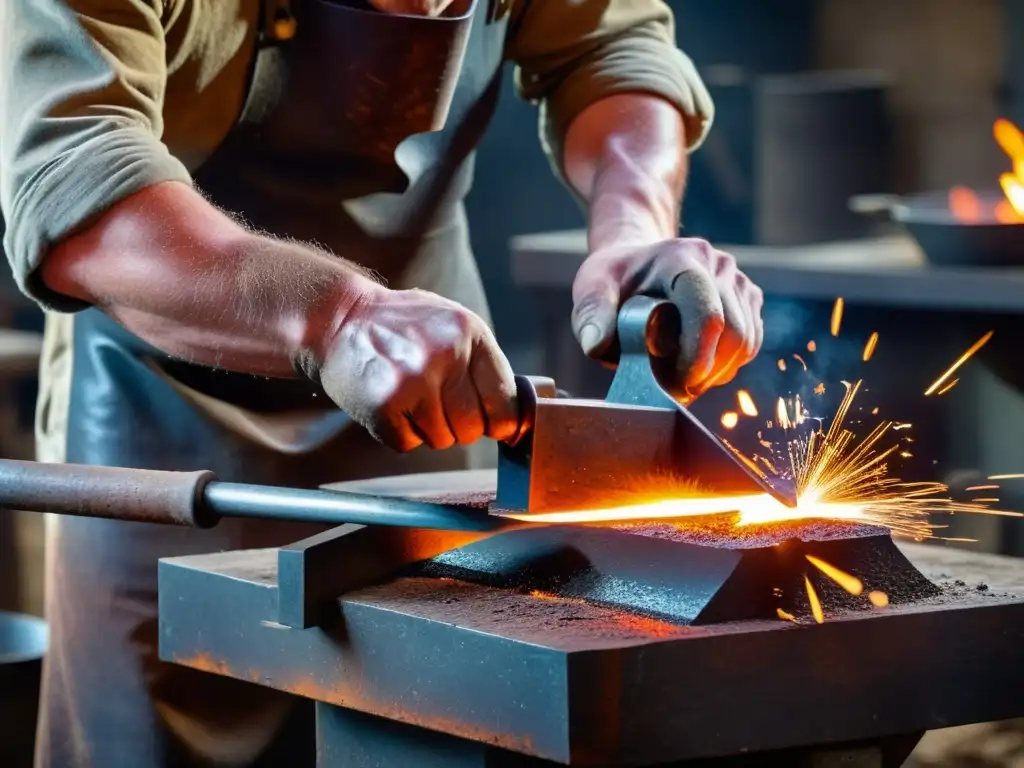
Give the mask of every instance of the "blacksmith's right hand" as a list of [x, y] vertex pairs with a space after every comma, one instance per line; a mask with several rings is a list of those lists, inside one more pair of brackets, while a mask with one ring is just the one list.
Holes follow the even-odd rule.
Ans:
[[334, 402], [382, 443], [404, 453], [425, 444], [434, 450], [472, 443], [485, 436], [501, 441], [516, 434], [519, 416], [513, 371], [487, 324], [478, 315], [455, 302], [424, 290], [391, 290], [375, 285], [358, 298], [323, 346], [318, 380]]

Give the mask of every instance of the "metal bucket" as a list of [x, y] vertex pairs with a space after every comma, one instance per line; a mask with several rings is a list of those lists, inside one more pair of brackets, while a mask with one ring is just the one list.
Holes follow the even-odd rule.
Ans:
[[27, 615], [0, 611], [0, 724], [0, 766], [7, 768], [32, 768], [40, 688], [42, 660], [48, 646], [48, 628], [43, 620]]

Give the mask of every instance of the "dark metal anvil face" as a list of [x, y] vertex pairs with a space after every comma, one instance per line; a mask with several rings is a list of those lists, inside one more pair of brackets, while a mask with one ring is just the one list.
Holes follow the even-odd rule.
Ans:
[[[531, 527], [506, 532], [451, 550], [411, 568], [408, 575], [446, 578], [551, 597], [579, 600], [624, 610], [632, 614], [683, 624], [705, 624], [777, 617], [779, 609], [790, 616], [811, 616], [805, 577], [829, 610], [871, 610], [867, 591], [883, 591], [894, 605], [937, 595], [939, 590], [915, 569], [894, 544], [887, 530], [869, 526], [804, 520], [795, 524], [736, 532], [728, 515], [711, 520], [687, 520], [685, 525], [654, 523], [599, 527], [569, 526]], [[811, 564], [810, 555], [860, 580], [864, 593], [853, 596]]]
[[[302, 629], [280, 620], [291, 602], [312, 596], [294, 587], [304, 549], [248, 551], [169, 559], [160, 563], [160, 653], [168, 661], [285, 690], [295, 694], [565, 764], [639, 766], [794, 746], [856, 740], [1023, 715], [1019, 692], [1024, 684], [1024, 597], [940, 592], [915, 570], [889, 540], [873, 529], [801, 526], [802, 540], [791, 531], [755, 532], [741, 538], [702, 528], [696, 534], [660, 524], [623, 530], [527, 527], [479, 539], [463, 534], [448, 554], [439, 533], [347, 527], [311, 569], [347, 585], [320, 615], [320, 625]], [[891, 595], [888, 609], [853, 611], [819, 574], [785, 553], [812, 552]], [[790, 577], [806, 572], [821, 594], [828, 621], [820, 625], [741, 616], [774, 612], [773, 587], [793, 594], [793, 612], [802, 613], [799, 587], [768, 563], [773, 558], [788, 565]], [[433, 558], [397, 576], [383, 573], [377, 549], [397, 568], [402, 555]], [[899, 592], [899, 579], [910, 579], [908, 592]]]

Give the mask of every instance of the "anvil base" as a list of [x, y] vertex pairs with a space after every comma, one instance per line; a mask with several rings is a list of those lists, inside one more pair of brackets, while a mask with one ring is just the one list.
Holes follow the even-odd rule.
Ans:
[[322, 627], [292, 628], [278, 622], [278, 578], [276, 549], [167, 559], [160, 564], [160, 650], [166, 660], [280, 689], [319, 702], [320, 766], [500, 766], [519, 765], [656, 766], [814, 746], [878, 742], [886, 737], [1024, 715], [1024, 566], [1015, 561], [935, 547], [908, 546], [904, 550], [924, 574], [943, 587], [939, 596], [882, 610], [830, 616], [821, 626], [759, 620], [701, 626], [679, 625], [579, 601], [532, 595], [449, 579], [408, 576], [344, 594]]

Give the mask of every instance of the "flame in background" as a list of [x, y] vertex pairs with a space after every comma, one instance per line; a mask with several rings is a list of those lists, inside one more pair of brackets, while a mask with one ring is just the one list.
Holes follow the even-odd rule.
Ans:
[[1024, 135], [1015, 124], [1004, 118], [998, 118], [993, 125], [993, 136], [997, 144], [1012, 162], [1012, 170], [1000, 175], [999, 181], [1004, 197], [993, 207], [982, 200], [975, 191], [963, 186], [954, 187], [949, 191], [948, 206], [956, 221], [967, 224], [975, 224], [993, 220], [999, 223], [1011, 224], [1024, 222]]

